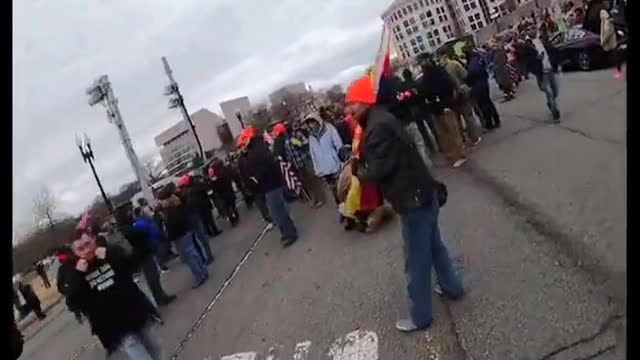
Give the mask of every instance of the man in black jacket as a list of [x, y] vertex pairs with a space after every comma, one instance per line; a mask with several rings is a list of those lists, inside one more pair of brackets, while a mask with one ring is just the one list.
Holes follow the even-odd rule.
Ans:
[[246, 153], [245, 164], [246, 175], [255, 186], [255, 190], [259, 193], [264, 194], [269, 214], [277, 224], [282, 235], [281, 239], [283, 247], [288, 247], [297, 241], [298, 235], [297, 229], [290, 216], [284, 194], [284, 184], [282, 174], [277, 162], [264, 143], [257, 135], [257, 131], [254, 127], [250, 127], [243, 130], [238, 139], [238, 146], [242, 152]]
[[185, 205], [184, 208], [188, 215], [191, 229], [194, 235], [193, 240], [203, 261], [208, 265], [214, 261], [214, 257], [209, 242], [209, 238], [206, 234], [203, 224], [198, 214], [201, 200], [193, 190], [194, 190], [193, 186], [195, 183], [193, 176], [186, 175], [179, 183], [176, 192], [182, 203]]
[[70, 312], [72, 312], [80, 324], [83, 324], [82, 314], [79, 309], [75, 308], [69, 300], [68, 294], [69, 282], [75, 268], [78, 259], [75, 257], [71, 248], [66, 246], [60, 247], [57, 252], [57, 257], [60, 264], [57, 275], [57, 288], [60, 294], [65, 295], [66, 304]]
[[209, 186], [215, 196], [218, 200], [220, 204], [221, 215], [227, 218], [230, 224], [234, 227], [239, 223], [239, 215], [236, 204], [236, 197], [233, 185], [233, 176], [232, 172], [222, 161], [218, 159], [208, 168], [209, 182]]
[[167, 305], [173, 301], [176, 297], [167, 295], [161, 284], [159, 270], [154, 256], [155, 252], [152, 245], [152, 241], [149, 239], [150, 235], [133, 226], [133, 219], [129, 213], [124, 210], [124, 208], [119, 208], [116, 212], [116, 219], [118, 226], [118, 230], [131, 245], [135, 254], [140, 263], [136, 264], [141, 271], [148, 285], [154, 299], [158, 306], [163, 306]]
[[97, 336], [109, 355], [120, 349], [130, 360], [147, 359], [160, 360], [162, 356], [160, 345], [153, 331], [155, 309], [148, 299], [135, 283], [132, 275], [141, 260], [141, 254], [135, 252], [129, 257], [120, 246], [97, 247], [92, 235], [84, 233], [74, 241], [72, 247], [76, 257], [74, 269], [69, 275], [66, 293], [69, 301], [87, 317], [92, 333]]
[[558, 71], [558, 60], [557, 51], [548, 38], [548, 33], [543, 29], [537, 38], [533, 33], [528, 36], [523, 46], [522, 50], [528, 71], [535, 75], [539, 89], [544, 93], [547, 101], [547, 105], [555, 122], [559, 122], [560, 114], [557, 103], [558, 91], [558, 87], [555, 75]]
[[264, 222], [266, 222], [268, 226], [273, 227], [273, 220], [272, 220], [266, 205], [265, 195], [259, 191], [256, 183], [251, 179], [249, 167], [248, 152], [239, 152], [238, 163], [238, 170], [239, 176], [242, 182], [247, 189], [253, 194], [254, 200], [263, 218]]
[[382, 108], [375, 105], [376, 97], [370, 78], [366, 77], [352, 83], [347, 92], [346, 100], [354, 117], [363, 128], [364, 133], [352, 167], [354, 174], [363, 184], [372, 183], [381, 187], [384, 196], [401, 218], [405, 248], [405, 260], [408, 277], [408, 291], [411, 304], [410, 318], [397, 321], [396, 328], [405, 332], [428, 328], [432, 321], [431, 270], [435, 267], [438, 283], [445, 296], [458, 299], [465, 293], [460, 279], [454, 270], [446, 248], [441, 240], [438, 225], [439, 204], [437, 194], [437, 184], [430, 174], [410, 136], [393, 115]]
[[437, 133], [441, 148], [447, 160], [451, 163], [453, 167], [460, 167], [466, 160], [467, 154], [460, 126], [458, 120], [459, 116], [453, 109], [457, 109], [456, 96], [456, 86], [454, 81], [443, 67], [436, 63], [430, 54], [422, 54], [420, 60], [423, 73], [419, 88], [419, 94], [428, 102], [428, 107], [435, 118], [433, 122]]
[[160, 201], [164, 210], [165, 224], [169, 239], [174, 242], [181, 257], [190, 269], [194, 278], [194, 288], [200, 287], [208, 278], [208, 271], [205, 261], [198, 252], [196, 245], [197, 241], [195, 233], [193, 230], [189, 210], [186, 205], [175, 193], [175, 188], [170, 184], [162, 188], [158, 195]]

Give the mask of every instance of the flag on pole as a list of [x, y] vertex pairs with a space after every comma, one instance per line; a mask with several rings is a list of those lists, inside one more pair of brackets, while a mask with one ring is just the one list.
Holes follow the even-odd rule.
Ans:
[[377, 94], [384, 88], [384, 82], [391, 77], [390, 61], [391, 53], [391, 44], [392, 38], [390, 29], [387, 25], [383, 25], [383, 29], [381, 37], [380, 47], [376, 56], [376, 61], [372, 73], [370, 74]]

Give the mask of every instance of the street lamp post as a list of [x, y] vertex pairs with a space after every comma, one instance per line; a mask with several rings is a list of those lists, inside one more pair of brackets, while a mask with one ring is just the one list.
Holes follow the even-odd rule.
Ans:
[[182, 114], [184, 119], [189, 125], [192, 135], [195, 139], [202, 159], [206, 161], [205, 153], [197, 133], [196, 128], [186, 108], [183, 97], [179, 89], [179, 87], [172, 75], [172, 71], [165, 56], [161, 57], [167, 77], [169, 78], [170, 84], [165, 87], [164, 95], [169, 96], [169, 109], [180, 108]]
[[94, 154], [91, 145], [90, 140], [85, 132], [84, 137], [82, 141], [76, 133], [76, 144], [78, 147], [84, 162], [89, 164], [104, 201], [110, 213], [114, 213], [113, 206], [105, 191], [97, 174], [96, 170], [94, 166], [93, 160], [95, 160]]
[[235, 114], [240, 123], [242, 129], [245, 129], [245, 126], [242, 118], [242, 114], [238, 111], [239, 112], [235, 112], [237, 113]]

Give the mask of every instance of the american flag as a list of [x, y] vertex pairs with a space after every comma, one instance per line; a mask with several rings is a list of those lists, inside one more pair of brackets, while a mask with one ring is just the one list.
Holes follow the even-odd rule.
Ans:
[[301, 182], [295, 173], [291, 166], [291, 164], [280, 157], [278, 157], [280, 168], [282, 174], [287, 188], [294, 192], [299, 196], [306, 200], [309, 200], [309, 197], [304, 188]]

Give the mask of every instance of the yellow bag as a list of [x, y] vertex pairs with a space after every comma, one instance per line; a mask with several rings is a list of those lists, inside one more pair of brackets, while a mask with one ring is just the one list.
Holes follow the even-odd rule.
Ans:
[[355, 212], [359, 210], [360, 206], [361, 192], [361, 186], [359, 181], [356, 177], [352, 175], [351, 178], [350, 185], [345, 202], [345, 212], [347, 216], [351, 217], [355, 217]]

